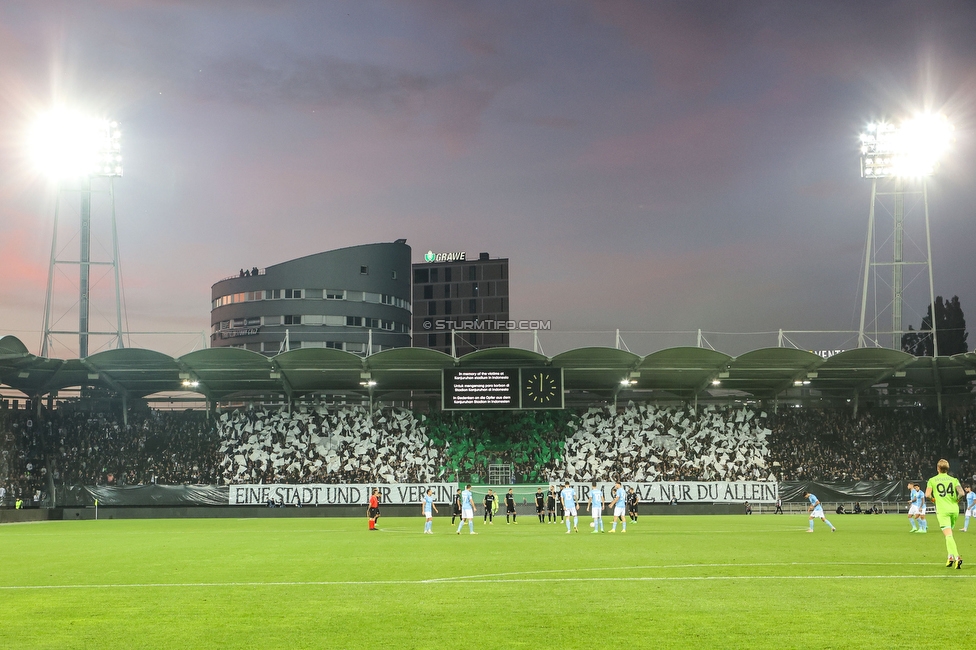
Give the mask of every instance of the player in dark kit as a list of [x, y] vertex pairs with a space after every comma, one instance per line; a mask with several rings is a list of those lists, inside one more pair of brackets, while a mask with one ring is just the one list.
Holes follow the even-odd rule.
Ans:
[[638, 520], [638, 506], [640, 499], [634, 488], [629, 488], [627, 500], [628, 510], [631, 520], [635, 522]]
[[461, 514], [462, 499], [461, 494], [461, 490], [462, 489], [458, 488], [454, 497], [453, 504], [452, 515], [452, 519], [451, 524], [453, 525], [455, 522], [455, 518], [460, 518]]
[[505, 496], [506, 514], [506, 523], [509, 524], [509, 516], [511, 516], [511, 523], [517, 524], [516, 517], [516, 507], [513, 489], [510, 488]]
[[546, 507], [547, 513], [547, 517], [550, 523], [555, 523], [556, 490], [554, 486], [550, 485], [547, 495]]
[[540, 523], [545, 523], [545, 496], [542, 491], [541, 486], [537, 491], [535, 495], [535, 501], [537, 513]]
[[484, 522], [493, 525], [493, 510], [496, 496], [490, 488], [482, 501], [485, 508]]

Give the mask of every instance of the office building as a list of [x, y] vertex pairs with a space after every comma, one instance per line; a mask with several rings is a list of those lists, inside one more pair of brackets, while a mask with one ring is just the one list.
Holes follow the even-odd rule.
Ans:
[[477, 260], [469, 259], [464, 252], [440, 253], [428, 251], [423, 262], [413, 264], [413, 346], [435, 349], [452, 354], [452, 337], [456, 356], [480, 349], [509, 346], [509, 333], [507, 327], [509, 319], [509, 267], [507, 258], [490, 258], [489, 253], [481, 253]]
[[288, 349], [311, 348], [332, 348], [364, 355], [395, 347], [410, 347], [410, 270], [411, 250], [404, 239], [391, 243], [375, 243], [322, 252], [260, 269], [252, 267], [212, 285], [211, 347], [239, 347], [269, 355]]

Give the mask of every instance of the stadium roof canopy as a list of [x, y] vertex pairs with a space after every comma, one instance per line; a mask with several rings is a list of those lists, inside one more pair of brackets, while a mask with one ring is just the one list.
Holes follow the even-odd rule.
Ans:
[[174, 358], [158, 352], [132, 348], [100, 352], [85, 359], [51, 359], [34, 356], [17, 337], [0, 337], [0, 383], [32, 397], [80, 386], [101, 386], [135, 398], [163, 392], [194, 390], [212, 400], [227, 400], [283, 393], [291, 397], [323, 393], [368, 394], [381, 398], [411, 391], [440, 392], [442, 371], [447, 368], [509, 368], [551, 366], [563, 369], [566, 390], [599, 398], [655, 396], [669, 396], [685, 399], [721, 395], [739, 395], [763, 399], [786, 396], [804, 389], [826, 397], [850, 398], [875, 387], [909, 391], [915, 394], [971, 394], [976, 383], [976, 352], [946, 357], [915, 357], [899, 351], [880, 348], [865, 348], [845, 351], [825, 359], [813, 353], [790, 348], [764, 348], [733, 357], [709, 349], [690, 347], [665, 349], [642, 357], [616, 348], [579, 348], [550, 357], [517, 348], [493, 348], [476, 351], [458, 358], [424, 348], [397, 348], [364, 357], [333, 349], [298, 349], [270, 357], [238, 348], [210, 348]]

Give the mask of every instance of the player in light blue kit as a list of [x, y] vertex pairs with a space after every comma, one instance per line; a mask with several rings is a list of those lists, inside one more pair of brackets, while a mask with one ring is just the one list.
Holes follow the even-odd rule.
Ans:
[[832, 532], [836, 532], [836, 528], [826, 519], [821, 503], [817, 497], [811, 493], [805, 492], [803, 497], [807, 498], [810, 504], [807, 511], [810, 511], [809, 522], [809, 528], [806, 532], [812, 533], [814, 528], [814, 520], [819, 517], [823, 522], [830, 527]]
[[921, 489], [919, 484], [915, 484], [915, 490], [916, 494], [915, 501], [915, 505], [917, 509], [917, 523], [920, 529], [916, 532], [927, 533], [926, 509], [925, 494]]
[[621, 483], [617, 481], [614, 487], [614, 499], [610, 506], [613, 510], [613, 521], [610, 533], [616, 532], [618, 520], [622, 523], [622, 533], [626, 533], [626, 514], [627, 494]]
[[434, 504], [433, 489], [428, 489], [422, 500], [422, 510], [425, 517], [425, 521], [424, 534], [432, 534], [432, 521], [433, 513], [437, 511], [436, 506]]
[[466, 519], [468, 523], [471, 535], [476, 535], [473, 522], [474, 522], [475, 506], [470, 484], [468, 484], [461, 495], [462, 507], [461, 520], [456, 532], [459, 535]]
[[911, 527], [910, 532], [917, 532], [921, 530], [921, 525], [917, 524], [919, 512], [917, 501], [917, 495], [919, 491], [918, 485], [910, 482], [906, 485], [908, 485], [910, 492], [908, 515]]
[[976, 516], [976, 493], [969, 487], [964, 487], [965, 495], [965, 508], [966, 506], [964, 525], [962, 532], [967, 532], [969, 521], [972, 516]]
[[918, 524], [919, 528], [918, 532], [923, 533], [929, 532], [929, 525], [927, 521], [925, 521], [925, 490], [922, 489], [922, 486], [917, 483], [915, 485], [915, 491], [918, 493], [915, 498], [915, 505], [918, 506]]
[[597, 487], [597, 483], [593, 481], [589, 496], [589, 502], [593, 521], [590, 526], [594, 529], [592, 533], [599, 533], [604, 532], [604, 528], [602, 516], [603, 506], [603, 495], [602, 490]]
[[575, 491], [571, 486], [569, 481], [566, 481], [564, 487], [560, 492], [560, 499], [563, 509], [563, 513], [567, 529], [567, 534], [571, 534], [572, 530], [578, 532], [578, 517], [577, 508], [575, 500]]

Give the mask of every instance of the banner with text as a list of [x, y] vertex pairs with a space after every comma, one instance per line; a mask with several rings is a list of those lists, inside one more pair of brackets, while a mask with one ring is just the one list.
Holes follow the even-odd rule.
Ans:
[[[734, 482], [717, 481], [713, 482], [664, 482], [642, 483], [623, 482], [623, 487], [627, 489], [633, 488], [642, 503], [667, 503], [674, 500], [680, 503], [730, 503], [734, 502], [775, 503], [778, 497], [778, 484], [774, 482]], [[590, 483], [570, 483], [575, 490], [577, 503], [589, 501]], [[614, 497], [614, 483], [597, 482], [597, 487], [603, 492], [605, 505], [609, 505]]]
[[428, 489], [432, 489], [435, 503], [451, 503], [458, 485], [454, 483], [410, 484], [396, 484], [361, 485], [353, 484], [246, 484], [229, 486], [229, 505], [265, 505], [270, 501], [286, 505], [316, 506], [321, 505], [367, 505], [371, 493], [375, 487], [380, 493], [379, 501], [381, 505], [419, 504]]

